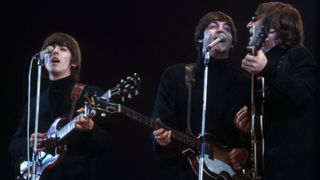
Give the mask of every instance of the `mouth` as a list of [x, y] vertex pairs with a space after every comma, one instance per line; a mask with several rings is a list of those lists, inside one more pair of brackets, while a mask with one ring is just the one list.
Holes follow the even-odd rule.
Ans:
[[253, 29], [250, 29], [249, 31], [249, 35], [248, 40], [249, 40], [249, 44], [250, 46], [253, 42], [252, 43], [254, 36], [254, 34]]
[[59, 63], [60, 61], [58, 58], [54, 57], [51, 59], [51, 63]]
[[252, 27], [249, 31], [249, 37], [251, 38], [252, 37], [254, 33], [253, 34], [253, 30]]

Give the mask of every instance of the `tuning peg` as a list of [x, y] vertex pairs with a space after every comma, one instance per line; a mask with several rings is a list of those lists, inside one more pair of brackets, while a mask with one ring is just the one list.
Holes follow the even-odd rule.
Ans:
[[125, 102], [125, 99], [122, 95], [121, 100], [123, 102]]
[[133, 98], [132, 97], [131, 93], [129, 93], [128, 96], [129, 99]]
[[134, 94], [136, 97], [139, 93], [137, 89], [134, 93]]

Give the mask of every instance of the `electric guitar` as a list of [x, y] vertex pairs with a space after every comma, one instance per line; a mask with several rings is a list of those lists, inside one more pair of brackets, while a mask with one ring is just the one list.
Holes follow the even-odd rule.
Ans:
[[[154, 129], [162, 128], [173, 131], [171, 137], [183, 144], [186, 148], [181, 152], [187, 157], [190, 164], [195, 173], [198, 174], [199, 162], [198, 153], [199, 155], [200, 139], [197, 137], [191, 136], [187, 134], [180, 132], [169, 127], [159, 121], [154, 120], [135, 111], [120, 104], [109, 102], [104, 102], [98, 98], [92, 97], [90, 99], [92, 104], [98, 104], [100, 105], [92, 108], [109, 113], [120, 113], [124, 115], [133, 119], [149, 128]], [[221, 145], [215, 137], [207, 133], [205, 136], [206, 143], [205, 144], [205, 150], [206, 154], [204, 160], [204, 177], [207, 179], [223, 179], [227, 180], [232, 179], [249, 179], [242, 174], [242, 172], [238, 172], [233, 169], [230, 161], [228, 157], [228, 153], [232, 150], [229, 147]]]
[[[67, 136], [71, 134], [75, 129], [76, 122], [76, 118], [69, 121], [64, 118], [57, 118], [52, 124], [46, 134], [46, 139], [42, 143], [43, 147], [45, 147], [46, 151], [41, 151], [37, 153], [36, 172], [36, 180], [40, 179], [42, 174], [47, 170], [55, 166], [62, 161], [66, 151], [65, 141]], [[121, 80], [119, 84], [114, 87], [110, 89], [99, 98], [105, 100], [103, 101], [108, 102], [116, 98], [121, 98], [122, 101], [124, 101], [126, 97], [130, 98], [134, 95], [138, 95], [138, 91], [140, 80], [139, 76], [135, 73], [133, 77], [127, 77], [126, 80]], [[86, 102], [84, 108], [84, 112], [80, 115], [88, 117], [93, 117], [98, 114], [95, 109], [90, 106], [99, 106], [99, 104], [92, 104], [92, 101], [89, 98], [93, 95], [85, 94]], [[26, 179], [32, 175], [27, 171], [33, 166], [33, 162], [23, 161], [20, 166], [20, 174], [17, 179]], [[105, 116], [102, 112], [99, 116]], [[89, 100], [91, 103], [87, 103]]]
[[[248, 171], [243, 172], [252, 179], [262, 179], [264, 167], [264, 134], [263, 129], [264, 131], [263, 124], [264, 109], [265, 87], [264, 77], [255, 75], [256, 74], [251, 74], [251, 142], [252, 146], [251, 153], [252, 169]], [[258, 51], [260, 50], [264, 42], [268, 35], [269, 31], [270, 22], [269, 18], [265, 17], [262, 21], [260, 25], [260, 29], [256, 32], [257, 28], [252, 28], [254, 29], [251, 40], [248, 45], [251, 47], [251, 55], [256, 56]]]

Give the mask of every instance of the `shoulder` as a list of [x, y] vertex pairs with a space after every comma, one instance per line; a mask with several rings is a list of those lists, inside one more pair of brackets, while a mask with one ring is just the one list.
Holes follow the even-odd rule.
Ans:
[[295, 46], [294, 46], [289, 49], [288, 50], [285, 55], [287, 58], [285, 59], [288, 59], [287, 62], [290, 66], [292, 68], [313, 68], [317, 66], [317, 64], [313, 57], [312, 53], [306, 48], [299, 45]]
[[289, 50], [289, 52], [293, 54], [294, 55], [300, 55], [298, 54], [312, 56], [311, 52], [305, 47], [304, 47], [300, 45], [298, 45], [291, 47]]
[[182, 77], [180, 76], [184, 77], [185, 67], [186, 64], [174, 64], [176, 65], [172, 65], [166, 68], [163, 73], [161, 78], [164, 79], [172, 79], [172, 78], [176, 79], [178, 77]]
[[289, 57], [289, 59], [296, 59], [301, 61], [302, 59], [311, 60], [313, 61], [313, 56], [310, 51], [306, 48], [299, 45], [297, 45], [292, 47], [288, 50], [287, 54]]
[[173, 74], [181, 72], [184, 72], [185, 68], [185, 65], [187, 64], [174, 64], [176, 65], [172, 65], [166, 68], [164, 72], [164, 74]]

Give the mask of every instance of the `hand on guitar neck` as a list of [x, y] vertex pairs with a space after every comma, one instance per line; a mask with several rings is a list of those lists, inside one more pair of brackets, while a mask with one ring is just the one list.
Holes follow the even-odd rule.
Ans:
[[247, 54], [243, 60], [242, 61], [241, 67], [247, 71], [248, 72], [252, 74], [258, 74], [264, 69], [266, 65], [268, 60], [267, 59], [265, 55], [262, 51], [263, 50], [259, 50], [258, 52], [257, 50], [257, 54], [256, 56], [250, 55], [252, 54]]
[[[93, 122], [92, 118], [84, 116], [81, 114], [76, 117], [75, 126], [75, 130], [83, 132], [86, 132], [92, 130], [94, 125], [94, 120]], [[84, 112], [84, 108], [82, 108], [76, 111], [79, 113], [80, 113]]]
[[[170, 130], [165, 130], [164, 128], [161, 128], [154, 130], [153, 133], [155, 139], [160, 146], [167, 146], [171, 141], [171, 137], [172, 131]], [[156, 119], [157, 123], [161, 123], [161, 120], [158, 118]]]

